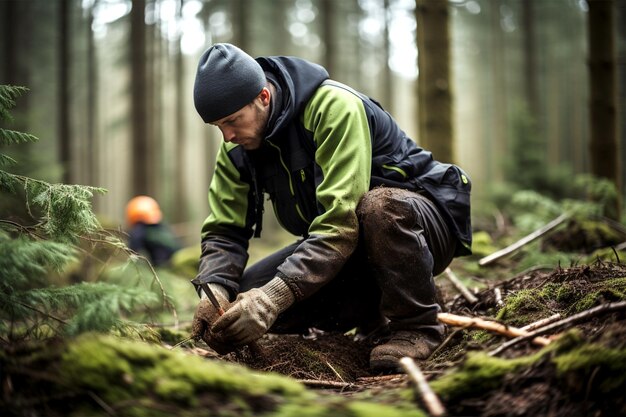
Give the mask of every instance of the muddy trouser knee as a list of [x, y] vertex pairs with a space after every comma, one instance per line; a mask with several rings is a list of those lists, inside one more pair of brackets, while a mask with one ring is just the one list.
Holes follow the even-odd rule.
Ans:
[[456, 239], [451, 233], [433, 202], [416, 192], [401, 189], [387, 188], [376, 188], [365, 194], [359, 206], [358, 211], [361, 227], [361, 237], [366, 249], [368, 261], [381, 292], [380, 311], [388, 319], [391, 330], [417, 330], [440, 337], [444, 331], [444, 326], [437, 321], [437, 314], [441, 309], [436, 300], [436, 291], [433, 276], [442, 272], [451, 262], [456, 248]]

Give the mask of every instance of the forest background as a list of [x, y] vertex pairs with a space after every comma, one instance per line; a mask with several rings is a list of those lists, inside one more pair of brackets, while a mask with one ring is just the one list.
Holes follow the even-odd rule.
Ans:
[[[185, 0], [1, 0], [0, 11], [3, 34], [0, 39], [0, 83], [29, 87], [13, 111], [12, 129], [31, 133], [42, 140], [10, 148], [10, 154], [20, 163], [11, 171], [47, 181], [103, 187], [109, 192], [93, 197], [94, 209], [104, 226], [124, 229], [124, 206], [133, 195], [150, 194], [160, 202], [167, 218], [186, 245], [198, 244], [200, 225], [208, 213], [207, 191], [221, 137], [216, 129], [203, 123], [194, 110], [192, 94], [195, 69], [200, 54], [214, 42], [232, 42], [253, 55], [295, 55], [326, 65], [333, 79], [343, 82], [377, 99], [395, 116], [404, 130], [439, 160], [460, 164], [472, 177], [474, 216], [493, 215], [504, 196], [524, 187], [563, 199], [575, 175], [589, 173], [609, 178], [623, 194], [626, 177], [624, 161], [626, 134], [626, 118], [622, 117], [626, 96], [626, 3], [621, 1], [537, 0]], [[25, 210], [23, 203], [3, 196], [0, 209], [11, 216]], [[268, 210], [264, 237], [277, 236], [279, 228]]]

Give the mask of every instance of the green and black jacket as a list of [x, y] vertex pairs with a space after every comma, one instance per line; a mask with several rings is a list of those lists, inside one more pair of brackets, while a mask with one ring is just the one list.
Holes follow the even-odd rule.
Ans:
[[470, 205], [470, 182], [466, 174], [456, 166], [433, 161], [431, 153], [417, 146], [378, 103], [342, 84], [329, 80], [326, 70], [315, 64], [293, 57], [256, 58], [276, 88], [264, 145], [256, 151], [246, 151], [239, 145], [223, 143], [218, 154], [216, 170], [209, 190], [210, 214], [202, 227], [202, 252], [199, 274], [192, 282], [197, 286], [204, 281], [220, 283], [236, 294], [239, 280], [248, 259], [247, 251], [249, 238], [260, 235], [264, 195], [268, 194], [279, 222], [289, 232], [304, 239], [294, 253], [280, 266], [277, 274], [286, 282], [298, 299], [306, 298], [332, 279], [337, 274], [356, 247], [358, 239], [357, 203], [370, 188], [382, 185], [421, 191], [436, 203], [461, 244], [457, 245], [457, 255], [468, 254], [471, 244]]

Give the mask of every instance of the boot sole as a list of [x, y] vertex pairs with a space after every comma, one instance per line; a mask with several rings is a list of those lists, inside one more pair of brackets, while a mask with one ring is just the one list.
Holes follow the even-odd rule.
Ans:
[[403, 373], [403, 370], [399, 362], [399, 359], [394, 356], [389, 355], [385, 355], [374, 359], [370, 359], [370, 368], [373, 372], [378, 373], [385, 373], [389, 374], [394, 373]]

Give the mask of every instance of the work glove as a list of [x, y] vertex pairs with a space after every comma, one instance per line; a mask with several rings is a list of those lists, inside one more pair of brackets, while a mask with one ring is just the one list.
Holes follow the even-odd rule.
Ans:
[[211, 330], [215, 338], [222, 344], [231, 344], [237, 346], [246, 345], [262, 337], [269, 329], [275, 321], [278, 315], [284, 311], [295, 302], [295, 297], [292, 291], [281, 278], [276, 277], [260, 288], [255, 288], [240, 294], [227, 312], [215, 322]]
[[[200, 290], [201, 298], [194, 315], [192, 323], [192, 337], [197, 338], [202, 338], [204, 342], [220, 354], [225, 354], [235, 349], [234, 346], [225, 344], [218, 340], [210, 330], [213, 325], [220, 316], [216, 307], [212, 304], [203, 290]], [[208, 284], [223, 310], [227, 310], [231, 305], [228, 300], [229, 296], [228, 291], [222, 286], [218, 284]]]

